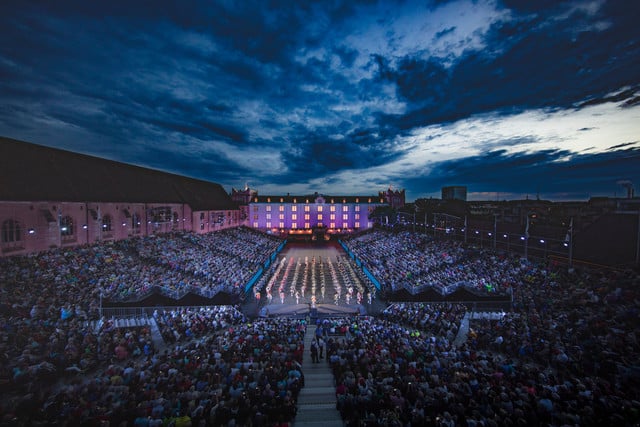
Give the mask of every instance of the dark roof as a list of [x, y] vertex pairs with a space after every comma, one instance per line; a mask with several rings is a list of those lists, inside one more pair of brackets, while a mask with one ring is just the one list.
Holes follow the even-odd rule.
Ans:
[[234, 209], [234, 205], [223, 187], [218, 184], [100, 158], [0, 137], [0, 200], [9, 201], [57, 201], [155, 203], [186, 203], [194, 210], [213, 210]]
[[313, 194], [309, 195], [265, 195], [251, 196], [250, 203], [258, 203], [306, 203], [306, 199], [311, 203], [315, 203], [315, 201], [318, 197], [322, 197], [327, 204], [331, 204], [333, 202], [337, 204], [342, 203], [368, 203], [370, 198], [370, 203], [380, 203], [381, 198], [383, 203], [387, 203], [386, 199], [382, 196], [378, 195], [367, 195], [363, 196], [351, 195], [337, 195], [333, 196], [320, 194]]

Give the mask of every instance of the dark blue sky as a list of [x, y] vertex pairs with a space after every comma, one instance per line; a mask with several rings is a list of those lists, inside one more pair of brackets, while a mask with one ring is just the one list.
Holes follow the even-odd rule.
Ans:
[[0, 135], [222, 183], [228, 190], [248, 184], [263, 194], [289, 193], [374, 194], [389, 187], [406, 189], [408, 200], [439, 195], [442, 185], [467, 185], [471, 199], [539, 197], [554, 200], [585, 200], [590, 196], [623, 194], [622, 180], [640, 186], [640, 3], [636, 1], [392, 1], [281, 1], [47, 1], [3, 0], [0, 4]]

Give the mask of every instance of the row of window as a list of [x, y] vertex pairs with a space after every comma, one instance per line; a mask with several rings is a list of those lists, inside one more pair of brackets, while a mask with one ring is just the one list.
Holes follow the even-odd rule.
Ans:
[[[290, 208], [291, 212], [298, 212], [298, 205], [291, 205]], [[285, 212], [285, 206], [283, 205], [278, 205], [278, 212]], [[342, 205], [342, 212], [349, 212], [349, 206], [347, 205]], [[329, 208], [329, 212], [336, 212], [336, 206], [332, 204]], [[266, 205], [265, 208], [266, 212], [272, 212], [272, 205]], [[259, 205], [253, 205], [253, 212], [258, 212], [260, 207]], [[309, 205], [304, 205], [304, 212], [310, 212], [311, 210]], [[316, 206], [316, 212], [323, 212], [323, 206]], [[360, 210], [360, 205], [354, 206], [354, 211], [359, 212]]]
[[[266, 228], [271, 228], [275, 225], [270, 221], [266, 221]], [[312, 225], [308, 222], [304, 222], [304, 229], [310, 229]], [[285, 228], [285, 222], [278, 222], [278, 228]], [[330, 229], [336, 229], [336, 224], [332, 222], [328, 225]], [[298, 224], [293, 222], [291, 225], [291, 229], [298, 229]], [[259, 228], [259, 224], [257, 221], [253, 221], [253, 228]], [[360, 228], [360, 222], [358, 221], [354, 223], [354, 228]], [[320, 227], [323, 227], [323, 223], [316, 224]]]
[[[3, 243], [15, 243], [23, 240], [24, 228], [17, 220], [9, 219], [2, 222], [0, 233], [0, 241]], [[64, 216], [59, 219], [60, 233], [63, 239], [73, 238], [77, 232], [77, 224], [71, 216]], [[109, 233], [113, 231], [113, 221], [111, 215], [104, 215], [102, 218], [102, 233]], [[130, 219], [130, 225], [134, 232], [139, 232], [141, 223], [139, 214], [134, 213]], [[123, 226], [128, 225], [124, 221]], [[35, 232], [31, 228], [30, 233]]]
[[[291, 221], [298, 221], [298, 215], [292, 212], [291, 217]], [[316, 218], [319, 222], [323, 220], [323, 214], [317, 214]], [[336, 214], [330, 214], [328, 218], [333, 222], [336, 218]], [[343, 221], [348, 221], [349, 217], [349, 214], [343, 214], [342, 217]], [[312, 215], [309, 214], [304, 214], [304, 220], [309, 221]], [[279, 220], [285, 220], [285, 214], [279, 214], [278, 217]], [[271, 220], [272, 218], [271, 214], [267, 213], [265, 217], [266, 220]], [[254, 221], [259, 219], [259, 214], [254, 214], [253, 217]], [[355, 221], [360, 219], [360, 214], [355, 214], [354, 217]]]

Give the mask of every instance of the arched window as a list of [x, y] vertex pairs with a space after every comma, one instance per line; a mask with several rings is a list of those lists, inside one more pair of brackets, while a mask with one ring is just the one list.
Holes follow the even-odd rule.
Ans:
[[102, 219], [102, 231], [105, 232], [112, 232], [112, 226], [113, 228], [112, 221], [112, 217], [109, 215], [104, 215]]
[[60, 221], [60, 230], [63, 240], [72, 240], [75, 236], [75, 226], [73, 218], [70, 216], [63, 216]]
[[22, 242], [22, 229], [19, 223], [12, 219], [8, 219], [3, 222], [1, 231], [2, 243], [8, 244]]

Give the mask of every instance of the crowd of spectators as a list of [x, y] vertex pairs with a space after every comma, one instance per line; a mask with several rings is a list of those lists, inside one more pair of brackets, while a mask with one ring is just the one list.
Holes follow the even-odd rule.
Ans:
[[[393, 286], [415, 286], [414, 276], [430, 280], [461, 279], [484, 288], [512, 289], [513, 309], [497, 319], [467, 319], [465, 306], [451, 303], [404, 303], [391, 305], [378, 316], [331, 319], [322, 325], [325, 359], [335, 375], [337, 405], [347, 426], [403, 426], [604, 425], [631, 426], [640, 424], [640, 343], [637, 334], [640, 309], [640, 276], [635, 272], [561, 271], [496, 254], [470, 253], [456, 243], [434, 243], [418, 235], [372, 233], [352, 239], [348, 244], [381, 282]], [[97, 329], [92, 321], [99, 317], [101, 295], [140, 295], [155, 282], [132, 282], [121, 288], [123, 278], [186, 277], [207, 282], [205, 259], [180, 263], [180, 256], [191, 257], [184, 247], [199, 246], [209, 255], [213, 248], [198, 236], [178, 235], [144, 243], [136, 239], [0, 260], [0, 426], [68, 424], [87, 425], [239, 425], [270, 426], [291, 421], [295, 417], [298, 392], [304, 384], [303, 367], [305, 321], [284, 318], [246, 319], [235, 307], [158, 310], [153, 317], [168, 348], [156, 348], [148, 326], [120, 328], [107, 319]], [[251, 237], [239, 245], [248, 230], [236, 230], [237, 236], [224, 244], [243, 246], [221, 252], [245, 260], [238, 265], [248, 269], [261, 258], [250, 250]], [[230, 275], [225, 283], [233, 286], [240, 276]], [[269, 238], [257, 252], [270, 250]], [[151, 263], [153, 252], [162, 256]], [[416, 264], [426, 260], [428, 268]], [[171, 249], [159, 251], [164, 243]]]
[[500, 354], [503, 360], [502, 365], [493, 364], [499, 376], [496, 380], [503, 391], [491, 397], [502, 400], [505, 410], [504, 415], [520, 414], [526, 421], [533, 411], [539, 421], [565, 425], [637, 425], [640, 421], [640, 346], [638, 340], [638, 316], [640, 312], [640, 278], [636, 272], [570, 272], [531, 268], [514, 293], [515, 299], [514, 309], [499, 320], [477, 319], [471, 321], [467, 347], [472, 354], [481, 355]]
[[355, 254], [378, 280], [385, 290], [393, 292], [404, 289], [412, 293], [421, 292], [428, 288], [433, 288], [445, 296], [462, 286], [477, 292], [488, 293], [507, 293], [521, 273], [523, 266], [519, 258], [514, 256], [490, 254], [473, 249], [467, 249], [461, 242], [450, 240], [434, 240], [431, 236], [407, 231], [398, 233], [381, 230], [376, 230], [345, 241], [350, 250]]
[[[4, 399], [0, 407], [0, 425], [65, 425], [158, 426], [173, 425], [194, 426], [241, 425], [268, 426], [289, 422], [295, 417], [297, 396], [304, 383], [301, 364], [304, 347], [305, 321], [282, 318], [260, 319], [249, 322], [236, 308], [224, 307], [156, 313], [156, 318], [181, 319], [181, 322], [163, 323], [164, 328], [184, 331], [184, 325], [194, 319], [212, 326], [208, 334], [199, 335], [177, 334], [173, 347], [160, 353], [152, 348], [134, 357], [113, 360], [111, 364], [69, 383], [62, 384], [54, 392], [36, 389], [13, 399]], [[123, 335], [122, 330], [112, 336]]]
[[[56, 249], [32, 255], [0, 258], [0, 390], [12, 389], [29, 391], [53, 382], [70, 372], [84, 372], [110, 360], [117, 348], [121, 360], [126, 355], [137, 355], [149, 347], [149, 331], [143, 327], [126, 331], [104, 322], [100, 328], [96, 328], [96, 321], [100, 318], [102, 301], [115, 300], [138, 300], [149, 294], [152, 288], [160, 288], [169, 293], [185, 289], [215, 293], [222, 291], [239, 292], [244, 285], [243, 281], [255, 274], [260, 264], [282, 241], [247, 229], [241, 228], [203, 235], [185, 233], [148, 237], [69, 248]], [[216, 271], [215, 277], [202, 275], [193, 267], [197, 261], [210, 266], [218, 257], [226, 268], [210, 267]], [[187, 246], [194, 250], [183, 252]]]
[[175, 343], [185, 339], [192, 339], [202, 337], [210, 334], [213, 332], [226, 329], [233, 325], [244, 322], [247, 320], [240, 311], [230, 306], [207, 306], [209, 307], [189, 308], [184, 307], [180, 308], [155, 310], [153, 315], [165, 343]]
[[160, 265], [166, 270], [176, 272], [182, 277], [189, 277], [188, 281], [179, 282], [179, 287], [190, 287], [209, 297], [222, 290], [229, 293], [237, 293], [261, 267], [282, 241], [281, 239], [246, 228], [242, 227], [202, 235], [189, 233], [158, 235], [147, 238], [133, 240], [136, 252], [150, 264]]
[[458, 335], [466, 308], [456, 304], [405, 303], [392, 305], [378, 317], [354, 319], [342, 337], [329, 339], [327, 354], [335, 375], [338, 407], [347, 425], [384, 426], [430, 425], [465, 426], [541, 425], [546, 426], [602, 425], [635, 426], [640, 422], [640, 346], [637, 340], [638, 315], [640, 311], [640, 277], [634, 272], [598, 274], [583, 272], [552, 272], [542, 266], [529, 265], [515, 285], [514, 310], [501, 316], [470, 316], [470, 328], [465, 340], [459, 340]]

